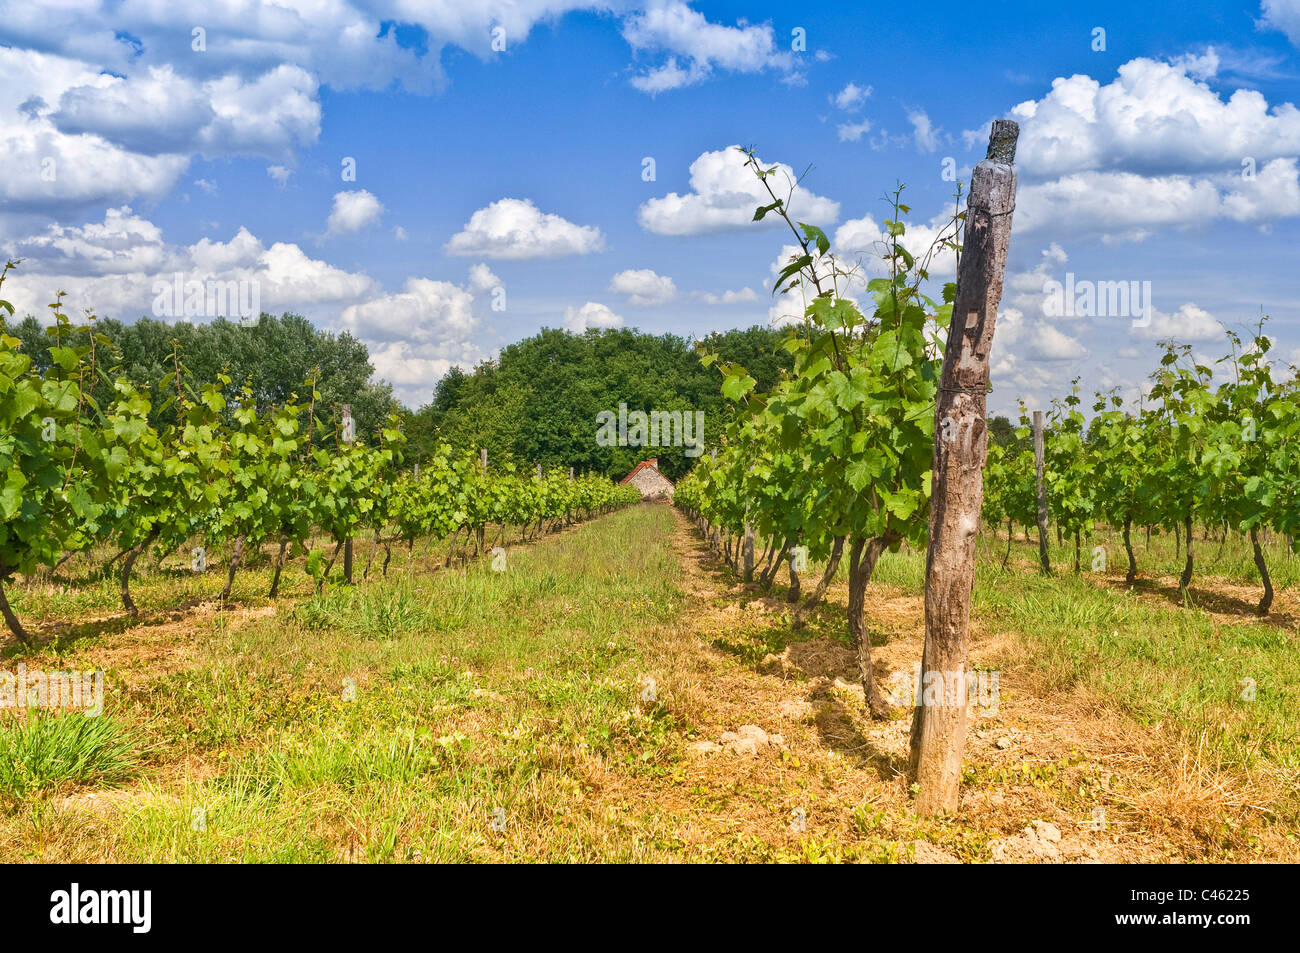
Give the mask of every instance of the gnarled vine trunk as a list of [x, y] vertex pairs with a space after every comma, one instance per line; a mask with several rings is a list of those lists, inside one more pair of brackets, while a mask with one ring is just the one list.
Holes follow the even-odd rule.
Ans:
[[1131, 541], [1131, 517], [1126, 517], [1123, 529], [1123, 539], [1128, 561], [1128, 570], [1126, 576], [1126, 584], [1131, 585], [1135, 583], [1137, 572], [1137, 565]]
[[1194, 565], [1194, 550], [1192, 526], [1192, 518], [1190, 514], [1185, 517], [1184, 523], [1185, 549], [1185, 563], [1180, 579], [1180, 591], [1186, 599], [1193, 573]]
[[11, 573], [5, 566], [0, 566], [0, 613], [12, 634], [25, 646], [31, 647], [34, 643], [34, 639], [23, 627], [8, 602], [4, 587], [4, 580], [11, 577]]
[[130, 591], [130, 579], [134, 564], [137, 559], [160, 535], [161, 527], [156, 525], [139, 544], [124, 551], [125, 555], [120, 571], [120, 597], [124, 608], [132, 618], [138, 617], [139, 611], [132, 598]]
[[224, 603], [229, 600], [231, 593], [235, 576], [242, 557], [245, 544], [245, 535], [239, 534], [234, 541], [226, 582], [219, 599]]
[[848, 615], [848, 629], [850, 637], [857, 649], [860, 678], [862, 683], [866, 705], [873, 719], [885, 719], [889, 717], [890, 706], [881, 693], [875, 680], [871, 657], [871, 645], [864, 618], [866, 586], [870, 580], [879, 557], [890, 541], [884, 537], [854, 537], [850, 553]]
[[834, 540], [830, 557], [822, 575], [810, 597], [804, 602], [796, 612], [794, 623], [794, 628], [800, 628], [804, 625], [807, 613], [816, 607], [824, 597], [825, 593], [836, 573], [841, 560], [845, 541], [845, 537], [837, 536]]
[[273, 573], [272, 583], [268, 593], [268, 598], [274, 599], [278, 597], [278, 593], [282, 572], [285, 562], [285, 557], [289, 539], [287, 534], [282, 534], [278, 553]]
[[1255, 564], [1260, 573], [1264, 589], [1264, 594], [1256, 609], [1256, 613], [1261, 616], [1267, 616], [1273, 600], [1274, 594], [1270, 576], [1260, 543], [1258, 526], [1251, 526], [1250, 536]]

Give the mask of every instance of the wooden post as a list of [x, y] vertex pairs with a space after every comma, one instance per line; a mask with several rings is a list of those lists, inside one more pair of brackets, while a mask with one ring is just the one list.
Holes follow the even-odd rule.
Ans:
[[[344, 578], [346, 583], [350, 585], [353, 583], [353, 539], [349, 536], [344, 543]], [[351, 417], [351, 404], [344, 404], [341, 409], [344, 422], [343, 438], [345, 443], [352, 443], [355, 435]]]
[[911, 731], [910, 776], [917, 785], [916, 811], [924, 816], [957, 809], [967, 717], [966, 669], [968, 650], [970, 599], [974, 584], [976, 534], [981, 512], [988, 433], [985, 416], [990, 354], [1009, 244], [1017, 181], [1013, 161], [1019, 126], [1011, 120], [994, 120], [986, 159], [975, 167], [971, 183], [955, 299], [936, 403], [933, 478], [925, 592], [926, 631], [921, 678]]
[[1033, 440], [1036, 474], [1037, 514], [1041, 572], [1045, 575], [1051, 576], [1049, 552], [1048, 511], [1044, 474], [1045, 464], [1045, 445], [1044, 416], [1042, 410], [1035, 410], [1033, 414]]
[[481, 448], [480, 453], [480, 463], [482, 468], [486, 471], [488, 464], [488, 453], [486, 448]]
[[543, 479], [543, 471], [542, 466], [539, 462], [536, 466], [536, 478], [540, 483]]
[[570, 466], [568, 475], [570, 482], [574, 482], [574, 466]]

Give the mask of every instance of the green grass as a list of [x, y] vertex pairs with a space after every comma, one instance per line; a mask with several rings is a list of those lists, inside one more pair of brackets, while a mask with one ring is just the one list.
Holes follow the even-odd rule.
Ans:
[[[796, 840], [788, 837], [788, 791], [730, 775], [692, 780], [683, 745], [697, 736], [699, 702], [680, 703], [671, 684], [651, 703], [640, 699], [644, 675], [664, 671], [666, 637], [689, 625], [680, 563], [670, 544], [676, 517], [664, 507], [636, 507], [526, 546], [507, 545], [507, 572], [493, 573], [487, 560], [443, 570], [441, 552], [395, 552], [390, 574], [315, 594], [307, 576], [296, 572], [274, 614], [264, 596], [270, 568], [259, 564], [238, 577], [236, 608], [169, 618], [160, 608], [214, 595], [222, 579], [142, 568], [136, 593], [147, 615], [136, 629], [85, 626], [79, 614], [116, 613], [111, 581], [65, 600], [44, 582], [17, 588], [40, 620], [69, 630], [39, 654], [11, 652], [45, 668], [110, 668], [104, 717], [38, 718], [0, 728], [0, 860], [265, 862], [396, 861], [896, 860], [907, 855], [917, 823], [879, 794], [881, 779], [854, 758], [782, 761], [776, 783], [825, 797], [824, 812], [848, 792], [862, 795], [831, 824]], [[1295, 719], [1300, 707], [1300, 660], [1294, 633], [1245, 614], [1228, 620], [1149, 589], [1129, 594], [1114, 558], [1105, 583], [1092, 573], [1043, 579], [1031, 571], [1035, 548], [1017, 541], [1008, 572], [999, 570], [1004, 543], [982, 539], [973, 612], [983, 631], [1019, 633], [1018, 662], [1036, 668], [1048, 689], [1085, 688], [1136, 725], [1176, 746], [1197, 742], [1208, 765], [1230, 773], [1300, 768]], [[721, 612], [703, 633], [762, 694], [755, 664], [794, 638], [844, 637], [842, 607], [836, 604], [796, 634], [781, 613]], [[1044, 788], [1068, 810], [1083, 810], [1053, 778], [1026, 776], [1017, 766], [970, 764], [969, 783]], [[925, 554], [905, 551], [882, 557], [874, 583], [919, 595]], [[996, 830], [949, 821], [940, 833], [963, 857], [980, 858]], [[62, 793], [129, 787], [129, 806], [99, 814], [60, 800]], [[658, 802], [664, 791], [684, 788], [698, 815]], [[185, 649], [169, 669], [155, 664], [157, 643]], [[775, 819], [763, 833], [746, 811], [768, 811]], [[755, 705], [740, 716], [764, 725], [769, 714]], [[1245, 677], [1255, 681], [1255, 701], [1240, 698]], [[1231, 540], [1220, 565], [1238, 571]], [[700, 817], [708, 818], [709, 839], [695, 839]], [[872, 641], [885, 645], [895, 634], [880, 630]], [[1081, 768], [1060, 768], [1071, 785]], [[693, 698], [714, 689], [701, 680]], [[869, 809], [870, 825], [852, 820]]]
[[[1154, 591], [1148, 586], [1131, 592], [1122, 584], [1127, 565], [1120, 537], [1100, 531], [1091, 543], [1107, 547], [1107, 573], [1091, 573], [1091, 548], [1084, 542], [1081, 574], [1073, 574], [1073, 543], [1058, 548], [1052, 532], [1050, 555], [1055, 575], [1049, 579], [1037, 574], [1037, 544], [1017, 533], [1007, 570], [1000, 569], [1007, 542], [984, 537], [977, 545], [978, 568], [971, 612], [989, 629], [1019, 633], [1025, 640], [1030, 661], [1047, 675], [1049, 687], [1063, 691], [1080, 684], [1130, 714], [1144, 726], [1162, 725], [1181, 743], [1194, 738], [1209, 768], [1240, 773], [1268, 763], [1289, 771], [1300, 770], [1300, 645], [1295, 631], [1254, 617], [1248, 603], [1226, 624], [1197, 605], [1209, 601], [1216, 584], [1260, 585], [1248, 540], [1232, 533], [1221, 551], [1217, 541], [1201, 541], [1198, 530], [1194, 545], [1199, 554], [1191, 607], [1182, 607], [1173, 590]], [[925, 553], [905, 550], [882, 555], [872, 582], [919, 593], [923, 590]], [[1182, 570], [1181, 551], [1175, 549], [1173, 536], [1154, 535], [1152, 549], [1145, 551], [1145, 532], [1132, 534], [1140, 572], [1147, 576], [1175, 576]], [[1300, 557], [1290, 556], [1281, 540], [1271, 542], [1266, 555], [1276, 591], [1296, 585]], [[847, 570], [841, 566], [839, 580], [847, 579]]]
[[117, 785], [134, 776], [140, 767], [140, 753], [135, 733], [104, 717], [88, 717], [79, 712], [53, 715], [34, 713], [0, 727], [0, 803], [12, 806], [35, 794], [61, 791], [76, 785]]

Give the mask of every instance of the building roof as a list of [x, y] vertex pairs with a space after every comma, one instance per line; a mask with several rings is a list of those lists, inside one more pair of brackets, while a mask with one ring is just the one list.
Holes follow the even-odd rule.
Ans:
[[675, 487], [675, 483], [665, 476], [657, 467], [657, 458], [642, 461], [635, 466], [620, 482], [620, 484], [625, 484], [642, 471], [648, 469], [652, 470], [671, 485]]

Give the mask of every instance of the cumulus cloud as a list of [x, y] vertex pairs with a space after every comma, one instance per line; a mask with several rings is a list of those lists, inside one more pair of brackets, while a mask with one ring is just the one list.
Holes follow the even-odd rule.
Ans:
[[633, 77], [631, 81], [635, 88], [653, 94], [699, 83], [718, 70], [753, 74], [770, 68], [790, 74], [794, 64], [792, 54], [778, 49], [771, 24], [751, 25], [743, 21], [733, 27], [709, 22], [705, 16], [679, 0], [652, 0], [643, 11], [633, 12], [623, 20], [622, 35], [636, 53], [668, 53], [664, 62]]
[[939, 145], [939, 130], [934, 128], [928, 114], [922, 110], [914, 110], [908, 112], [908, 119], [913, 128], [913, 137], [917, 148], [924, 152], [935, 152]]
[[402, 292], [378, 296], [362, 303], [349, 306], [342, 311], [340, 326], [363, 340], [386, 342], [400, 341], [412, 345], [445, 345], [466, 340], [477, 325], [472, 309], [473, 293], [453, 283], [422, 278], [408, 278]]
[[1030, 353], [1037, 359], [1050, 361], [1077, 360], [1087, 357], [1089, 353], [1078, 340], [1050, 324], [1039, 324], [1033, 330], [1030, 345]]
[[871, 123], [866, 120], [856, 123], [845, 123], [837, 125], [837, 130], [838, 140], [842, 142], [850, 141], [853, 142], [859, 141], [863, 135], [870, 131], [871, 127]]
[[588, 301], [579, 308], [567, 307], [564, 314], [564, 323], [566, 328], [573, 333], [580, 333], [591, 328], [611, 328], [622, 327], [624, 322], [622, 317], [614, 313], [605, 305], [595, 302]]
[[1263, 95], [1254, 89], [1237, 89], [1225, 100], [1206, 83], [1187, 74], [1198, 68], [1197, 61], [1184, 59], [1175, 64], [1139, 57], [1120, 66], [1116, 79], [1105, 85], [1086, 75], [1056, 78], [1047, 97], [1019, 104], [1011, 113], [1022, 125], [1016, 161], [1036, 177], [1053, 177], [1088, 171], [1123, 171], [1155, 176], [1240, 169], [1242, 157], [1253, 157], [1260, 165], [1272, 159], [1300, 155], [1300, 112], [1291, 102], [1270, 107]]
[[612, 276], [609, 291], [629, 296], [628, 303], [635, 306], [647, 306], [664, 304], [676, 297], [677, 290], [674, 281], [669, 277], [659, 275], [650, 269], [624, 270]]
[[1200, 342], [1224, 338], [1224, 327], [1213, 315], [1191, 302], [1182, 304], [1172, 315], [1154, 308], [1151, 323], [1145, 328], [1134, 328], [1135, 335], [1148, 340], [1158, 340], [1173, 339], [1183, 343]]
[[[470, 365], [486, 357], [477, 343], [490, 289], [501, 282], [484, 264], [474, 265], [464, 285], [422, 277], [410, 277], [399, 292], [387, 293], [366, 274], [346, 271], [309, 256], [296, 244], [279, 242], [268, 246], [242, 227], [227, 241], [204, 239], [188, 246], [168, 244], [158, 226], [125, 207], [110, 210], [101, 221], [75, 226], [53, 226], [9, 244], [4, 251], [27, 259], [4, 287], [20, 314], [42, 314], [57, 290], [67, 290], [69, 314], [92, 308], [98, 315], [126, 320], [149, 314], [168, 320], [183, 319], [181, 315], [154, 311], [160, 283], [170, 288], [179, 274], [182, 285], [244, 282], [257, 288], [261, 310], [271, 313], [292, 312], [309, 315], [315, 323], [332, 330], [349, 332], [367, 344], [377, 375], [393, 384], [397, 397], [414, 406], [427, 401], [438, 378], [453, 364]], [[207, 314], [186, 319], [208, 320], [217, 314]]]
[[[867, 276], [887, 275], [890, 269], [881, 257], [887, 248], [885, 232], [870, 213], [859, 218], [846, 221], [834, 232], [830, 246], [841, 259], [861, 262]], [[904, 222], [905, 232], [899, 239], [899, 244], [921, 262], [943, 233], [951, 234], [951, 214], [941, 213], [929, 222]], [[943, 281], [955, 280], [956, 256], [951, 249], [936, 246], [927, 270], [934, 280]]]
[[429, 400], [437, 380], [455, 365], [470, 366], [486, 357], [476, 342], [481, 323], [482, 305], [475, 306], [485, 281], [496, 279], [481, 264], [471, 270], [468, 287], [434, 279], [409, 277], [400, 293], [379, 295], [344, 309], [338, 325], [366, 343], [377, 375], [393, 385], [395, 396], [414, 407]]
[[1293, 44], [1300, 46], [1300, 3], [1295, 0], [1262, 0], [1259, 26], [1283, 32]]
[[289, 179], [292, 174], [292, 170], [282, 165], [275, 164], [267, 167], [267, 175], [275, 182], [277, 187], [283, 189], [287, 184]]
[[97, 70], [77, 61], [36, 51], [0, 47], [0, 86], [11, 92], [0, 104], [0, 165], [7, 171], [0, 178], [0, 206], [10, 213], [28, 213], [27, 225], [34, 228], [43, 219], [80, 216], [93, 206], [145, 198], [155, 201], [171, 190], [190, 163], [184, 155], [146, 155], [134, 153], [92, 134], [71, 134], [61, 131], [51, 119], [49, 103], [57, 103], [67, 89], [105, 82]]
[[50, 119], [63, 134], [93, 134], [126, 150], [144, 155], [197, 152], [209, 158], [230, 155], [254, 155], [276, 158], [289, 156], [298, 147], [314, 143], [319, 135], [321, 115], [315, 77], [300, 67], [282, 64], [249, 81], [232, 74], [201, 83], [179, 75], [169, 66], [157, 67], [138, 77], [97, 76], [93, 82], [72, 87], [63, 92]]
[[1107, 241], [1142, 241], [1159, 228], [1204, 225], [1221, 218], [1259, 224], [1300, 214], [1300, 173], [1295, 159], [1278, 159], [1270, 162], [1249, 180], [1233, 174], [1210, 177], [1176, 175], [1148, 176], [1124, 172], [1080, 172], [1053, 181], [1022, 186], [1017, 197], [1015, 228], [1024, 233], [1067, 227], [1072, 234], [1095, 234]]
[[484, 263], [479, 263], [472, 266], [469, 271], [469, 280], [471, 288], [478, 292], [485, 292], [502, 285], [501, 279]]
[[[763, 185], [745, 164], [745, 155], [733, 146], [721, 150], [702, 153], [690, 166], [690, 192], [683, 195], [675, 192], [643, 202], [638, 211], [638, 220], [644, 229], [659, 235], [695, 235], [752, 227], [786, 227], [778, 216], [770, 215], [761, 223], [753, 223], [754, 209], [771, 203], [771, 199]], [[833, 224], [839, 217], [839, 204], [798, 186], [789, 200], [788, 208], [793, 218], [824, 226]], [[778, 196], [784, 198], [796, 175], [789, 166], [779, 163], [768, 163], [759, 158], [762, 168], [776, 167], [779, 171], [769, 179]]]
[[863, 105], [872, 92], [872, 86], [861, 87], [850, 81], [844, 88], [831, 97], [831, 102], [839, 109], [850, 112], [855, 111]]
[[449, 254], [494, 259], [517, 260], [562, 257], [604, 251], [605, 240], [600, 230], [593, 226], [579, 226], [557, 215], [542, 212], [529, 200], [504, 198], [484, 208], [475, 211], [463, 229], [449, 240], [444, 247]]
[[344, 303], [373, 295], [378, 288], [368, 276], [339, 269], [306, 255], [296, 244], [276, 242], [268, 247], [243, 227], [225, 242], [205, 238], [188, 246], [167, 244], [159, 227], [126, 207], [108, 210], [102, 221], [75, 226], [54, 225], [7, 244], [6, 253], [24, 258], [21, 270], [6, 285], [7, 295], [21, 313], [44, 314], [44, 306], [59, 289], [69, 291], [68, 306], [73, 309], [93, 308], [98, 314], [128, 320], [152, 312], [156, 282], [171, 282], [178, 273], [184, 281], [257, 282], [263, 311], [313, 311], [324, 314], [337, 313]]
[[334, 195], [332, 209], [327, 222], [327, 236], [351, 234], [378, 222], [386, 210], [378, 198], [366, 189], [340, 191]]
[[[1270, 104], [1259, 91], [1240, 87], [1225, 98], [1210, 85], [1225, 61], [1212, 46], [1201, 53], [1186, 53], [1167, 62], [1141, 57], [1125, 62], [1107, 84], [1084, 74], [1056, 78], [1047, 96], [1018, 104], [1011, 113], [1022, 124], [1017, 157], [1022, 177], [1015, 223], [1017, 232], [1052, 231], [1053, 237], [1096, 236], [1107, 242], [1142, 241], [1160, 229], [1200, 226], [1224, 218], [1268, 228], [1270, 222], [1300, 214], [1300, 112], [1293, 103]], [[985, 140], [988, 126], [962, 134], [968, 146]]]
[[721, 304], [727, 305], [731, 304], [755, 302], [759, 300], [759, 294], [750, 287], [746, 286], [738, 290], [727, 290], [720, 293], [704, 292], [698, 293], [697, 297], [706, 304], [716, 305]]

